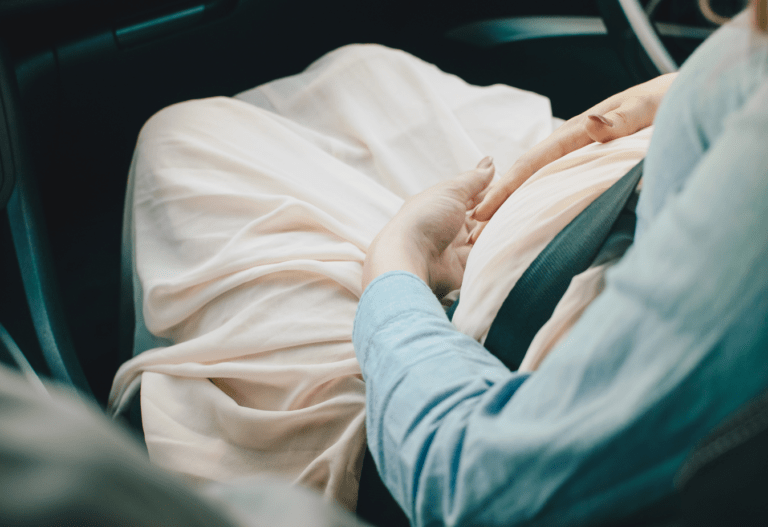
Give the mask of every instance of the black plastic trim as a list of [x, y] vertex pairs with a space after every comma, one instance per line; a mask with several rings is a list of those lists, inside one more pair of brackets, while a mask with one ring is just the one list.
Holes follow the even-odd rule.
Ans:
[[142, 22], [119, 28], [115, 30], [115, 35], [119, 44], [123, 46], [130, 46], [142, 43], [195, 25], [204, 19], [205, 11], [205, 5], [199, 5], [158, 17]]
[[0, 15], [5, 16], [38, 12], [58, 8], [84, 4], [89, 0], [0, 0]]
[[235, 7], [237, 0], [214, 0], [214, 1], [177, 9], [177, 10], [124, 26], [115, 29], [115, 37], [119, 45], [123, 47], [129, 47], [138, 45], [181, 31], [191, 28], [225, 14]]
[[[553, 38], [579, 36], [599, 36], [609, 34], [601, 17], [559, 16], [528, 16], [492, 19], [474, 22], [451, 29], [446, 33], [446, 37], [480, 47], [490, 47], [502, 44], [544, 38]], [[680, 24], [659, 22], [653, 25], [660, 36], [704, 40], [715, 31], [710, 28], [689, 26]]]
[[0, 211], [4, 208], [14, 187], [15, 171], [13, 155], [11, 147], [12, 140], [11, 135], [14, 128], [14, 113], [10, 103], [13, 84], [13, 71], [8, 65], [5, 51], [0, 47]]
[[[44, 218], [34, 175], [27, 154], [20, 110], [18, 87], [14, 77], [3, 74], [1, 88], [9, 135], [5, 145], [12, 161], [12, 172], [16, 180], [14, 189], [7, 204], [7, 212], [14, 246], [21, 271], [23, 286], [37, 336], [46, 362], [54, 379], [77, 388], [82, 394], [94, 397], [83, 372], [73, 346], [68, 328], [66, 324], [51, 258]], [[8, 67], [6, 73], [12, 71], [8, 63], [4, 62]]]
[[481, 47], [487, 47], [512, 42], [545, 38], [572, 36], [605, 35], [607, 32], [602, 20], [598, 17], [556, 16], [529, 16], [494, 19], [475, 22], [452, 29], [446, 33], [447, 37], [465, 42]]
[[18, 369], [27, 379], [29, 383], [33, 386], [35, 390], [43, 394], [48, 395], [48, 393], [40, 378], [34, 370], [10, 334], [2, 324], [0, 324], [0, 350], [9, 355], [15, 363]]
[[77, 388], [82, 394], [94, 397], [81, 367], [73, 346], [70, 334], [65, 322], [49, 254], [40, 204], [35, 194], [31, 192], [23, 178], [20, 178], [8, 204], [7, 210], [15, 249], [20, 266], [24, 288], [36, 332], [47, 364], [54, 379], [58, 381]]

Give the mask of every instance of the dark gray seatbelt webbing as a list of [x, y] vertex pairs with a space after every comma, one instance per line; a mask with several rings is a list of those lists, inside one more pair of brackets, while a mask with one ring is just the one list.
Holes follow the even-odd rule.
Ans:
[[[512, 370], [518, 369], [531, 342], [538, 331], [550, 317], [574, 277], [590, 267], [636, 187], [642, 175], [642, 160], [572, 220], [541, 252], [518, 280], [503, 303], [489, 330], [484, 346]], [[450, 309], [452, 315], [458, 300]], [[620, 222], [625, 229], [627, 222]]]

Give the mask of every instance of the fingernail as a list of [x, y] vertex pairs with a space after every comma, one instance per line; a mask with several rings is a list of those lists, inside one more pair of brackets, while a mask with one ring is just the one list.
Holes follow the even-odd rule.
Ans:
[[492, 165], [493, 161], [493, 159], [491, 156], [487, 156], [481, 160], [478, 165], [478, 168], [488, 168]]
[[612, 127], [613, 127], [613, 122], [605, 117], [601, 115], [595, 114], [591, 114], [587, 116], [587, 117], [593, 120], [601, 123], [607, 126]]

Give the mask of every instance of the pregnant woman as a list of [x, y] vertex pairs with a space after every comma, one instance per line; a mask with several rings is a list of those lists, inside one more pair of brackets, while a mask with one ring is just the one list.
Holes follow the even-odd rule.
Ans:
[[[766, 337], [736, 341], [765, 310], [752, 301], [765, 289], [764, 241], [741, 245], [765, 211], [756, 200], [755, 177], [766, 172], [765, 148], [753, 151], [753, 135], [765, 144], [766, 42], [744, 14], [702, 46], [675, 82], [656, 123], [638, 210], [640, 239], [606, 284], [606, 291], [564, 339], [546, 339], [555, 349], [534, 374], [511, 373], [480, 346], [492, 317], [472, 318], [477, 312], [492, 313], [496, 300], [471, 302], [471, 284], [464, 279], [460, 307], [451, 326], [424, 280], [440, 294], [461, 285], [463, 267], [502, 271], [500, 264], [476, 261], [475, 250], [499, 234], [505, 206], [529, 224], [518, 237], [513, 265], [524, 267], [557, 231], [645, 154], [654, 113], [671, 79], [664, 77], [614, 97], [555, 129], [546, 98], [504, 86], [474, 87], [404, 53], [376, 46], [350, 46], [326, 55], [300, 75], [276, 81], [237, 96], [182, 103], [159, 112], [142, 130], [131, 170], [126, 211], [126, 253], [133, 263], [137, 321], [134, 358], [118, 371], [110, 402], [119, 412], [139, 387], [147, 446], [153, 462], [198, 480], [230, 480], [268, 472], [317, 489], [353, 510], [366, 440], [366, 396], [369, 445], [385, 482], [414, 523], [469, 521], [506, 524], [569, 512], [575, 520], [591, 517], [611, 498], [618, 506], [642, 489], [654, 500], [670, 490], [672, 474], [697, 438], [766, 384], [766, 371], [752, 360]], [[478, 209], [468, 219], [463, 209], [455, 231], [413, 211], [439, 211], [445, 189], [455, 189]], [[402, 241], [417, 238], [428, 232], [447, 234], [456, 259], [442, 267]], [[409, 198], [472, 167], [489, 154], [507, 174], [482, 195], [494, 168], [488, 161], [456, 182]], [[622, 452], [637, 452], [622, 480], [609, 460], [628, 459]], [[756, 214], [733, 226], [730, 214], [745, 202]], [[652, 437], [661, 437], [670, 449], [642, 450]], [[746, 255], [740, 265], [718, 256], [721, 250]], [[445, 269], [436, 283], [419, 270]], [[721, 372], [736, 346], [741, 360]], [[369, 286], [357, 316], [353, 347], [353, 324], [364, 285]], [[600, 146], [588, 143], [620, 136], [627, 137]], [[475, 220], [491, 220], [480, 236]], [[731, 382], [748, 371], [750, 382]], [[714, 387], [702, 399], [701, 383]], [[700, 288], [702, 275], [710, 278], [710, 287]], [[695, 281], [699, 297], [685, 288]], [[712, 182], [727, 182], [727, 193]]]

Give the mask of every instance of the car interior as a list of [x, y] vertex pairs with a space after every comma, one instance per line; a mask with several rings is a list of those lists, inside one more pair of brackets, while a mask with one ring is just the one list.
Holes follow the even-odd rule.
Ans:
[[[695, 0], [558, 0], [540, 3], [511, 0], [414, 0], [331, 0], [326, 2], [253, 0], [0, 0], [0, 211], [0, 323], [4, 328], [0, 361], [15, 366], [24, 361], [37, 375], [70, 385], [105, 408], [111, 383], [118, 366], [130, 357], [134, 325], [133, 301], [121, 261], [121, 239], [126, 178], [137, 136], [144, 122], [158, 110], [183, 100], [235, 94], [271, 80], [300, 72], [318, 57], [344, 44], [366, 42], [402, 49], [478, 86], [502, 83], [549, 96], [555, 117], [568, 119], [609, 96], [663, 72], [673, 71], [716, 26], [701, 15]], [[733, 14], [732, 2], [723, 2], [722, 12]]]

